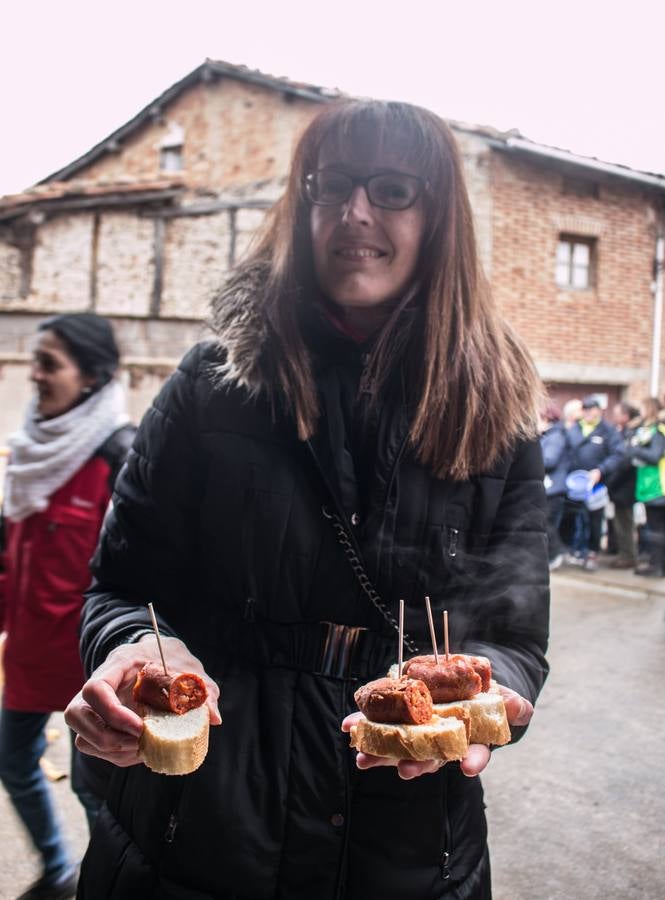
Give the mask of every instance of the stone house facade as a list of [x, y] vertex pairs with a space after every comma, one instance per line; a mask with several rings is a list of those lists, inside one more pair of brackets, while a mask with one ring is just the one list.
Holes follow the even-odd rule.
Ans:
[[[665, 179], [590, 160], [579, 160], [568, 154], [544, 155], [533, 145], [517, 140], [514, 146], [492, 152], [492, 288], [506, 316], [526, 340], [551, 395], [561, 400], [590, 393], [602, 394], [610, 404], [620, 398], [635, 403], [651, 392], [656, 287], [662, 292], [662, 271], [654, 271], [658, 242], [665, 230]], [[662, 370], [663, 338], [658, 341], [657, 364]]]
[[[22, 194], [0, 198], [0, 443], [18, 423], [31, 391], [27, 379], [32, 335], [42, 317], [61, 311], [93, 310], [112, 318], [121, 344], [132, 415], [136, 420], [184, 351], [206, 331], [204, 323], [209, 296], [246, 249], [267, 208], [281, 195], [294, 141], [323, 104], [338, 96], [336, 92], [208, 60], [86, 154]], [[596, 390], [610, 401], [625, 396], [636, 400], [647, 391], [654, 318], [654, 260], [657, 237], [662, 234], [665, 179], [542, 147], [510, 133], [452, 122], [464, 159], [483, 262], [502, 309], [528, 343], [542, 375], [558, 400]]]

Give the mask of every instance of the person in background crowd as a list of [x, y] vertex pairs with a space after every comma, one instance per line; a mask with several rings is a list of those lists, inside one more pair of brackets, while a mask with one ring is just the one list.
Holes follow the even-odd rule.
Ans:
[[[564, 498], [562, 517], [559, 529], [559, 539], [563, 547], [571, 548], [575, 541], [576, 534], [581, 534], [581, 528], [578, 505], [571, 502]], [[562, 414], [562, 420], [566, 435], [571, 426], [576, 423], [581, 416], [582, 408], [582, 400], [578, 398], [572, 398], [563, 405]]]
[[[82, 866], [78, 900], [131, 897], [321, 900], [437, 900], [443, 896], [490, 900], [491, 886], [482, 786], [477, 776], [491, 760], [490, 748], [475, 744], [460, 764], [380, 758], [351, 751], [347, 733], [359, 716], [353, 694], [360, 684], [384, 675], [398, 650], [396, 615], [404, 598], [407, 655], [431, 647], [424, 600], [429, 594], [437, 624], [448, 609], [455, 650], [489, 657], [516, 737], [522, 734], [547, 671], [548, 587], [544, 474], [537, 434], [540, 381], [522, 344], [502, 318], [481, 275], [461, 158], [447, 125], [431, 112], [399, 102], [344, 101], [327, 105], [310, 124], [297, 145], [285, 195], [274, 209], [252, 254], [217, 295], [213, 311], [217, 340], [193, 348], [145, 416], [119, 483], [93, 566], [95, 578], [82, 618], [81, 648], [90, 679], [65, 713], [80, 749], [118, 764]], [[219, 724], [218, 683], [222, 683], [223, 726], [212, 729], [209, 754], [198, 772], [184, 780], [159, 777], [136, 763], [142, 724], [129, 690], [142, 664], [159, 656], [145, 603], [155, 601], [167, 661], [207, 678], [212, 723]], [[325, 652], [332, 626], [340, 653], [333, 665]]]
[[[572, 425], [567, 432], [570, 446], [570, 470], [585, 470], [589, 472], [591, 486], [601, 483], [616, 470], [623, 458], [621, 438], [614, 428], [603, 420], [600, 404], [596, 396], [586, 396], [582, 403], [582, 415], [579, 421]], [[579, 565], [591, 572], [598, 569], [597, 557], [600, 547], [604, 514], [604, 509], [590, 510], [581, 502], [578, 508], [580, 529], [571, 548], [573, 552], [567, 559], [570, 564]]]
[[637, 558], [636, 533], [633, 508], [635, 501], [635, 491], [636, 473], [629, 451], [630, 442], [635, 432], [636, 425], [635, 420], [639, 414], [638, 410], [626, 402], [619, 402], [613, 407], [612, 414], [613, 423], [621, 439], [624, 456], [618, 466], [606, 479], [610, 498], [614, 506], [614, 516], [611, 522], [617, 557], [610, 563], [610, 567], [618, 569], [635, 568]]
[[563, 561], [563, 548], [559, 534], [564, 508], [566, 489], [565, 481], [569, 470], [569, 448], [566, 431], [561, 419], [561, 411], [555, 403], [548, 403], [540, 417], [540, 442], [545, 470], [545, 484], [548, 512], [548, 531], [549, 565], [551, 571], [560, 567]]
[[[648, 397], [643, 400], [640, 407], [641, 421], [630, 441], [630, 452], [633, 463], [637, 468], [636, 477], [636, 498], [645, 504], [647, 520], [646, 527], [646, 543], [649, 556], [648, 562], [639, 563], [635, 569], [635, 574], [643, 576], [660, 577], [665, 576], [665, 501], [663, 481], [662, 462], [665, 455], [665, 425], [658, 420], [661, 409], [658, 399], [654, 397]], [[651, 476], [648, 484], [643, 476]]]
[[[63, 840], [50, 790], [39, 764], [46, 745], [45, 730], [51, 711], [63, 710], [84, 679], [77, 643], [83, 593], [90, 583], [89, 564], [110, 499], [114, 480], [136, 430], [128, 424], [123, 388], [114, 377], [120, 358], [110, 322], [91, 313], [57, 315], [43, 322], [38, 329], [31, 372], [35, 390], [22, 429], [8, 437], [10, 453], [6, 472], [3, 512], [5, 540], [0, 624], [6, 633], [4, 656], [5, 685], [0, 716], [0, 778], [42, 861], [42, 875], [18, 900], [57, 900], [75, 895], [78, 870]], [[109, 767], [96, 760], [96, 765], [72, 748], [72, 784], [92, 824], [103, 798], [102, 792]]]
[[582, 400], [578, 398], [572, 398], [564, 404], [562, 412], [563, 425], [566, 430], [570, 429], [581, 418], [582, 412]]

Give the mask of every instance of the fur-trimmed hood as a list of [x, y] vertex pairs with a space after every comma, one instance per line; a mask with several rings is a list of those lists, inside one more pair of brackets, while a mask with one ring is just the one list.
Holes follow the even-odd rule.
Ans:
[[[213, 296], [208, 324], [213, 333], [220, 352], [220, 362], [211, 368], [213, 377], [218, 384], [244, 388], [252, 397], [264, 391], [269, 393], [279, 369], [276, 337], [270, 322], [268, 290], [271, 270], [265, 262], [254, 262], [239, 267]], [[311, 340], [324, 331], [326, 344], [334, 347], [335, 342], [346, 343], [353, 340], [331, 324], [319, 309], [319, 315], [314, 315], [315, 303], [307, 309], [303, 307], [300, 311]], [[408, 293], [404, 307], [400, 314], [403, 327], [394, 349], [393, 358], [399, 356], [398, 347], [403, 347], [406, 334], [412, 327], [417, 305], [414, 301], [420, 288], [417, 282]], [[374, 338], [369, 338], [367, 343], [373, 343]]]
[[269, 372], [271, 367], [269, 362], [271, 329], [268, 317], [266, 296], [269, 273], [268, 265], [259, 263], [238, 268], [233, 276], [215, 293], [211, 301], [211, 310], [208, 323], [222, 352], [220, 363], [213, 368], [213, 374], [220, 383], [244, 388], [253, 396], [268, 388], [270, 381]]

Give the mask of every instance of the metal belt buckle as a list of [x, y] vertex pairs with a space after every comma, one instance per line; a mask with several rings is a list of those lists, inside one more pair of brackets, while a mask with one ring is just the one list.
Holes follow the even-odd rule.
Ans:
[[342, 678], [349, 677], [354, 653], [360, 633], [368, 629], [361, 627], [354, 627], [323, 621], [322, 625], [326, 626], [320, 665], [319, 674], [330, 677]]

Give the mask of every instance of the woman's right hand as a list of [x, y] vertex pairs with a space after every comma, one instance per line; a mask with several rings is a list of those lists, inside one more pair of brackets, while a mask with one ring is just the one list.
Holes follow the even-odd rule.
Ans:
[[[118, 766], [125, 767], [139, 763], [138, 744], [143, 728], [143, 723], [131, 693], [139, 670], [146, 662], [155, 662], [161, 665], [161, 657], [154, 635], [144, 635], [138, 642], [122, 645], [112, 650], [104, 663], [97, 668], [65, 710], [65, 720], [76, 734], [76, 746], [81, 752], [104, 759]], [[177, 638], [161, 637], [162, 643], [169, 668], [175, 672], [195, 672], [204, 679], [208, 692], [208, 704], [211, 725], [221, 724], [218, 706], [219, 689], [215, 682], [207, 676], [199, 660], [190, 653], [184, 643]]]

